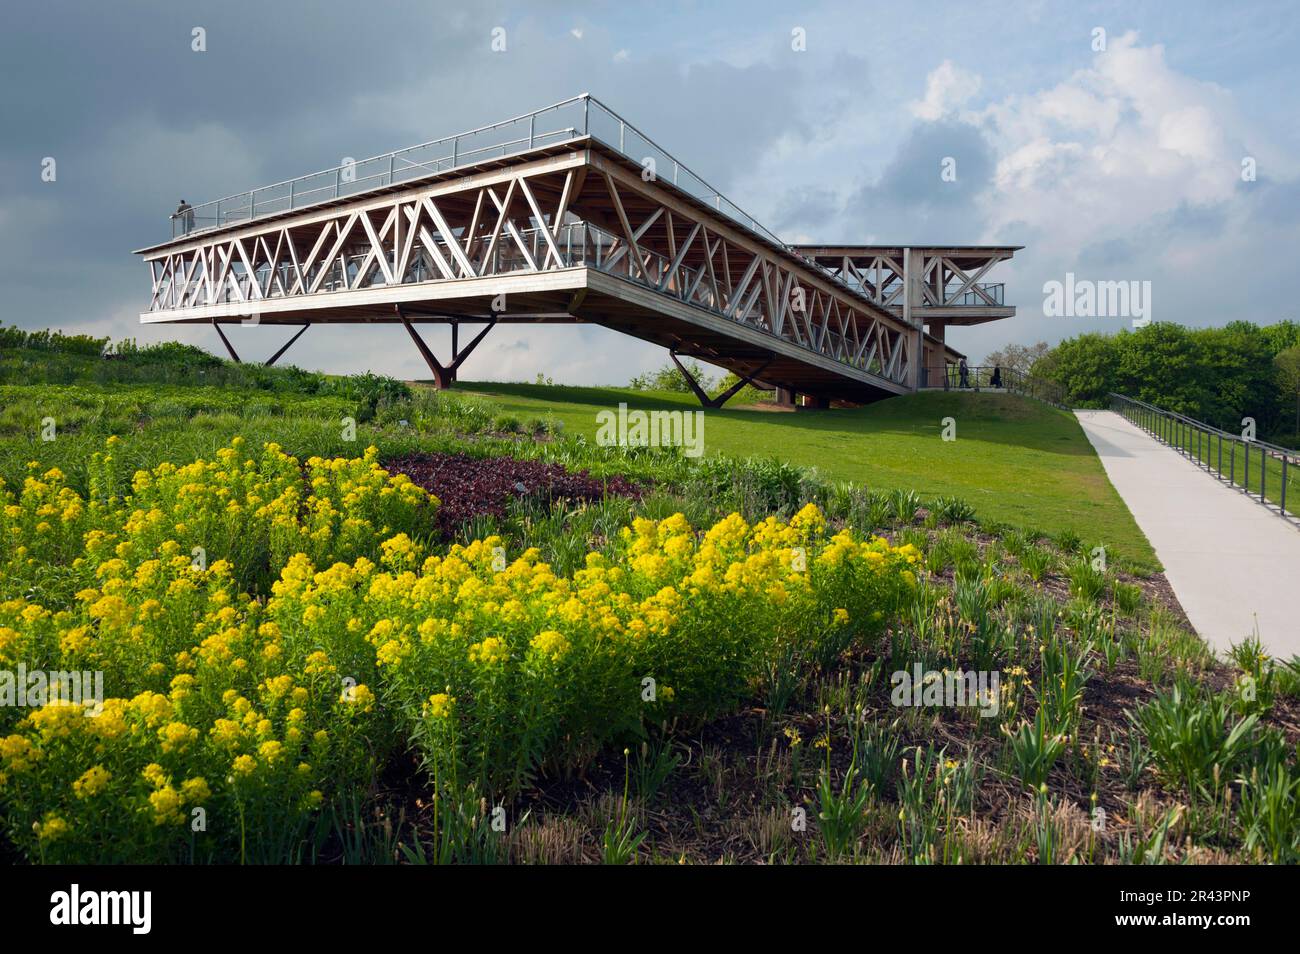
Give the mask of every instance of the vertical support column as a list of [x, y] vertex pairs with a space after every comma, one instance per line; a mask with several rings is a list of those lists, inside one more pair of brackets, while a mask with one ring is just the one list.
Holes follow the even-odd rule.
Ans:
[[435, 389], [442, 390], [450, 387], [452, 379], [451, 371], [441, 365], [407, 318], [400, 304], [395, 304], [394, 308], [399, 320], [406, 329], [433, 376]]
[[451, 387], [455, 380], [459, 368], [498, 321], [495, 315], [462, 351], [458, 347], [458, 321], [452, 320], [452, 362], [445, 366], [438, 361], [406, 316], [400, 304], [395, 304], [394, 308], [399, 320], [406, 329], [433, 375], [435, 388], [441, 390]]
[[928, 367], [927, 386], [935, 386], [946, 374], [946, 321], [935, 321], [930, 323], [929, 332], [938, 342], [934, 348], [933, 362]]
[[921, 251], [909, 247], [903, 249], [904, 267], [903, 322], [913, 327], [906, 333], [910, 336], [912, 344], [911, 355], [906, 383], [910, 390], [915, 391], [919, 389], [921, 377], [920, 369], [924, 360], [923, 348], [924, 340], [923, 322], [914, 316], [913, 308], [924, 301], [922, 285], [924, 274], [924, 257]]

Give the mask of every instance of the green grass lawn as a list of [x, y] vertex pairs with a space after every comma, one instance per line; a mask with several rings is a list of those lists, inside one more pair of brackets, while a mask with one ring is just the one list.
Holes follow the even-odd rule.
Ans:
[[[1158, 567], [1154, 552], [1106, 475], [1075, 417], [1041, 403], [1011, 395], [932, 392], [890, 399], [858, 409], [796, 412], [739, 408], [705, 411], [704, 443], [706, 455], [773, 456], [798, 465], [815, 467], [824, 478], [854, 481], [876, 490], [911, 488], [924, 496], [956, 495], [974, 504], [980, 518], [1051, 533], [1073, 531], [1090, 544], [1100, 543], [1139, 565]], [[620, 401], [639, 409], [700, 409], [692, 396], [611, 388], [588, 388], [517, 384], [458, 382], [456, 387], [489, 398], [501, 411], [524, 419], [551, 418], [563, 423], [564, 432], [595, 439], [598, 411], [616, 408]], [[956, 420], [956, 440], [942, 441], [942, 418]]]
[[[1089, 546], [1102, 544], [1137, 568], [1157, 568], [1153, 551], [1109, 481], [1074, 417], [1039, 403], [1007, 395], [932, 392], [886, 400], [860, 409], [797, 412], [747, 407], [705, 411], [704, 443], [706, 455], [770, 458], [817, 470], [822, 479], [853, 482], [876, 492], [910, 488], [926, 499], [949, 494], [969, 501], [980, 519], [1055, 535], [1070, 530]], [[116, 453], [124, 466], [134, 468], [210, 454], [238, 433], [255, 445], [274, 440], [298, 456], [355, 451], [340, 435], [340, 418], [355, 413], [353, 400], [228, 386], [116, 383], [0, 385], [0, 478], [18, 486], [30, 459], [61, 468], [80, 486], [88, 460], [110, 432], [125, 438]], [[616, 409], [620, 402], [645, 410], [699, 410], [690, 394], [524, 384], [462, 383], [440, 403], [427, 390], [414, 405], [397, 405], [357, 431], [360, 446], [373, 442], [388, 456], [427, 448], [464, 430], [481, 434], [496, 419], [528, 423], [546, 419], [562, 425], [562, 433], [595, 440], [598, 411]], [[574, 463], [601, 471], [602, 450], [593, 446]], [[945, 416], [956, 420], [956, 441], [943, 441], [940, 434]], [[58, 440], [42, 441], [42, 421], [57, 420]]]

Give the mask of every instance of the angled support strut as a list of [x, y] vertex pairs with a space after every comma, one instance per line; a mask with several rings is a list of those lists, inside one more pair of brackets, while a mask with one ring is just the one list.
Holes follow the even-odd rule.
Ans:
[[408, 332], [434, 377], [435, 387], [440, 390], [448, 388], [454, 383], [458, 369], [497, 322], [495, 315], [462, 351], [458, 349], [458, 322], [452, 322], [452, 362], [445, 366], [440, 363], [412, 325], [400, 304], [394, 306], [399, 319]]
[[[310, 323], [304, 323], [298, 332], [293, 335], [283, 346], [264, 362], [264, 366], [271, 367], [310, 326]], [[234, 363], [238, 364], [243, 363], [229, 340], [215, 319], [212, 323]]]
[[746, 375], [741, 375], [734, 384], [715, 397], [710, 397], [686, 368], [680, 361], [675, 348], [668, 351], [672, 360], [692, 391], [704, 407], [715, 409], [720, 408], [732, 397], [764, 371], [772, 361], [771, 357]]
[[231, 358], [234, 363], [238, 364], [242, 363], [240, 358], [234, 349], [231, 343], [222, 330], [215, 318], [211, 323], [220, 337]]
[[276, 352], [271, 357], [265, 361], [264, 365], [268, 367], [272, 366], [289, 348], [310, 327], [310, 323], [304, 323], [300, 330], [296, 333]]

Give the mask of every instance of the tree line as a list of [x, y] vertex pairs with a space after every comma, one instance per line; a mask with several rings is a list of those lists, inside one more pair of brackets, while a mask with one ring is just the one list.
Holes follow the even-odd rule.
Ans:
[[1065, 390], [1067, 403], [1077, 407], [1108, 407], [1110, 392], [1123, 394], [1228, 430], [1240, 430], [1243, 416], [1255, 418], [1259, 434], [1294, 443], [1300, 433], [1300, 324], [1289, 320], [1265, 326], [1238, 320], [1221, 327], [1193, 328], [1165, 321], [1113, 334], [1089, 333], [1064, 340], [1052, 348], [1043, 343], [1030, 346], [1014, 345], [988, 356], [986, 362], [1025, 371], [1055, 382]]

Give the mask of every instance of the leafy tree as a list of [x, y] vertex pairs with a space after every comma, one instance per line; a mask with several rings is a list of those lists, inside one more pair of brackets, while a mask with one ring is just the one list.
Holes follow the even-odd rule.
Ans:
[[1278, 383], [1281, 396], [1288, 403], [1295, 402], [1295, 433], [1300, 436], [1300, 344], [1285, 349], [1274, 357], [1274, 365], [1277, 370]]
[[1260, 328], [1260, 332], [1265, 338], [1272, 354], [1276, 355], [1300, 344], [1300, 324], [1292, 320], [1288, 319]]
[[1123, 330], [1111, 336], [1093, 332], [1063, 341], [1035, 361], [1032, 373], [1053, 380], [1065, 388], [1067, 400], [1077, 406], [1105, 406], [1109, 392], [1121, 393], [1231, 430], [1239, 427], [1242, 416], [1255, 417], [1262, 433], [1269, 433], [1280, 425], [1283, 403], [1288, 409], [1296, 393], [1280, 383], [1281, 365], [1273, 359], [1278, 351], [1300, 346], [1300, 325], [1288, 321], [1265, 327], [1237, 320], [1222, 327], [1193, 329], [1169, 322], [1155, 323], [1134, 331]]
[[1280, 417], [1279, 395], [1271, 345], [1259, 327], [1248, 322], [1237, 321], [1221, 328], [1208, 328], [1195, 330], [1191, 336], [1198, 350], [1199, 375], [1203, 388], [1198, 417], [1225, 429], [1239, 429], [1242, 416], [1248, 415], [1256, 419], [1261, 429], [1267, 432], [1277, 425]]
[[1206, 394], [1197, 347], [1188, 328], [1169, 322], [1156, 322], [1134, 332], [1122, 331], [1116, 337], [1118, 356], [1117, 392], [1193, 417], [1201, 412]]
[[1045, 342], [1041, 341], [1029, 346], [1012, 343], [987, 355], [983, 364], [1024, 374], [1028, 373], [1035, 363], [1047, 354], [1051, 347]]
[[[690, 387], [676, 366], [670, 362], [655, 371], [633, 377], [629, 384], [630, 389], [678, 392], [689, 393]], [[689, 359], [681, 362], [706, 392], [712, 390], [714, 383], [698, 362]]]
[[1076, 406], [1104, 407], [1109, 393], [1118, 389], [1117, 377], [1119, 360], [1116, 338], [1098, 333], [1091, 333], [1064, 341], [1034, 363], [1030, 373], [1056, 381], [1065, 391], [1066, 403]]

